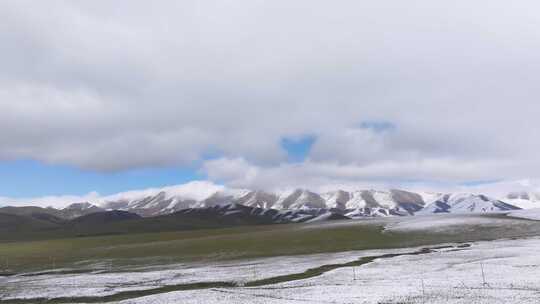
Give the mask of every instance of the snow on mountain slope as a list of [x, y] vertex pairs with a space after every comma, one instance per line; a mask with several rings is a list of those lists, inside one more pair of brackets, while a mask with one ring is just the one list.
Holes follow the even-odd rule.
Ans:
[[529, 200], [533, 202], [540, 202], [540, 193], [529, 192], [523, 191], [519, 191], [521, 192], [511, 192], [508, 194], [507, 194], [505, 198], [510, 200], [517, 199]]
[[514, 210], [519, 208], [507, 203], [493, 199], [483, 195], [465, 194], [456, 194], [416, 193], [393, 189], [388, 191], [370, 190], [345, 191], [338, 190], [320, 194], [306, 189], [297, 189], [272, 193], [259, 190], [255, 191], [231, 189], [205, 182], [195, 182], [184, 185], [159, 189], [153, 189], [136, 192], [129, 192], [126, 196], [118, 195], [110, 197], [101, 204], [104, 208], [126, 210], [134, 212], [144, 216], [152, 216], [171, 213], [188, 208], [201, 208], [234, 204], [267, 209], [288, 210], [296, 210], [319, 209], [332, 210], [351, 218], [381, 216], [441, 213], [486, 212]]
[[[117, 209], [130, 211], [145, 216], [153, 216], [172, 213], [189, 208], [202, 208], [232, 204], [238, 204], [257, 208], [283, 210], [306, 210], [315, 209], [328, 210], [352, 218], [387, 216], [401, 216], [418, 214], [488, 212], [508, 211], [534, 207], [537, 203], [529, 200], [517, 199], [503, 201], [494, 199], [483, 195], [464, 193], [451, 194], [423, 193], [416, 193], [393, 189], [388, 191], [370, 190], [345, 191], [339, 190], [319, 194], [305, 189], [299, 189], [277, 192], [256, 191], [229, 189], [220, 186], [211, 188], [218, 191], [202, 191], [190, 193], [176, 189], [171, 193], [165, 188], [148, 196], [131, 200], [122, 197], [115, 201], [107, 201], [103, 206], [109, 209]], [[519, 200], [527, 202], [518, 204]]]
[[319, 194], [309, 191], [305, 190], [301, 190], [300, 196], [296, 199], [294, 203], [289, 206], [289, 209], [323, 209], [327, 208], [326, 202]]
[[243, 196], [236, 200], [236, 203], [251, 207], [265, 208], [266, 209], [272, 208], [275, 203], [278, 199], [278, 195], [266, 192], [258, 190], [260, 191], [252, 191]]
[[363, 191], [354, 191], [349, 193], [349, 200], [344, 203], [345, 207], [345, 209], [356, 209], [365, 208], [367, 207], [367, 203], [363, 196]]
[[448, 213], [458, 213], [481, 212], [490, 212], [516, 210], [521, 209], [517, 207], [499, 200], [493, 199], [483, 195], [479, 195], [463, 193], [459, 193], [455, 194], [447, 194], [443, 195], [436, 200], [432, 202], [416, 214]]
[[426, 205], [427, 205], [435, 201], [445, 194], [442, 193], [434, 192], [416, 192], [417, 194], [421, 196]]
[[61, 210], [61, 213], [64, 218], [66, 218], [70, 219], [93, 213], [104, 211], [105, 210], [88, 202], [83, 202], [81, 203], [76, 203], [72, 204]]
[[349, 211], [344, 215], [350, 218], [376, 217], [384, 217], [394, 215], [408, 215], [406, 214], [399, 214], [383, 208], [358, 208], [356, 209], [352, 209], [352, 211]]
[[302, 195], [302, 190], [300, 189], [294, 189], [296, 190], [289, 191], [285, 191], [278, 193], [278, 197], [277, 201], [273, 204], [272, 208], [279, 209], [289, 209], [292, 204]]
[[253, 191], [238, 189], [231, 189], [203, 182], [194, 182], [185, 185], [160, 189], [152, 189], [121, 194], [104, 198], [99, 205], [104, 208], [126, 210], [145, 216], [152, 216], [171, 213], [188, 208], [200, 208], [236, 204], [267, 209], [287, 210], [316, 209], [332, 210], [343, 215], [347, 214], [353, 217], [401, 215], [411, 215], [422, 208], [425, 204], [421, 196], [415, 193], [399, 190], [382, 191], [372, 190], [366, 190], [349, 192], [338, 190], [321, 194], [304, 189], [297, 189], [279, 192]]
[[213, 195], [220, 192], [229, 191], [223, 186], [214, 184], [210, 182], [200, 181], [195, 181], [185, 184], [161, 188], [154, 188], [136, 191], [125, 192], [101, 198], [95, 203], [98, 206], [105, 209], [115, 209], [132, 211], [144, 216], [152, 216], [171, 213], [188, 208], [198, 207], [201, 201], [208, 199]]
[[224, 186], [214, 184], [214, 183], [203, 181], [194, 181], [185, 184], [160, 188], [153, 188], [142, 190], [124, 192], [113, 195], [100, 198], [96, 203], [99, 206], [104, 206], [111, 202], [117, 202], [121, 201], [132, 202], [140, 201], [150, 197], [158, 196], [161, 193], [163, 193], [163, 199], [180, 198], [187, 200], [192, 200], [199, 201], [207, 198], [217, 192], [226, 190]]
[[355, 210], [348, 213], [352, 216], [357, 216], [363, 213], [363, 214], [372, 216], [375, 215], [381, 216], [394, 215], [410, 215], [419, 210], [423, 207], [425, 203], [421, 196], [415, 193], [393, 189], [388, 191], [367, 190], [359, 191], [355, 191], [348, 193], [348, 198], [349, 200], [343, 203], [345, 210]]
[[463, 193], [459, 194], [419, 193], [394, 189], [385, 191], [377, 190], [358, 190], [352, 191], [336, 190], [323, 193], [319, 193], [305, 189], [292, 189], [284, 191], [272, 191], [233, 189], [205, 181], [195, 181], [183, 185], [126, 192], [91, 200], [87, 203], [74, 204], [65, 209], [75, 214], [87, 214], [93, 211], [110, 210], [118, 210], [129, 211], [144, 216], [153, 216], [169, 214], [189, 208], [203, 208], [236, 204], [257, 208], [283, 210], [324, 210], [354, 218], [365, 217], [444, 213], [483, 212], [504, 211], [525, 208], [540, 208], [540, 195], [531, 193], [518, 192], [508, 194], [503, 200], [498, 200], [482, 195]]
[[222, 205], [233, 204], [250, 193], [251, 192], [247, 190], [225, 189], [224, 190], [216, 192], [211, 195], [203, 200], [198, 202], [195, 206], [198, 207], [209, 207]]
[[540, 221], [540, 208], [537, 209], [521, 210], [514, 211], [509, 213], [508, 216], [513, 217], [521, 218], [525, 219], [534, 220]]
[[518, 192], [512, 192], [506, 195], [502, 200], [520, 208], [525, 209], [540, 208], [540, 193], [529, 192], [523, 191]]

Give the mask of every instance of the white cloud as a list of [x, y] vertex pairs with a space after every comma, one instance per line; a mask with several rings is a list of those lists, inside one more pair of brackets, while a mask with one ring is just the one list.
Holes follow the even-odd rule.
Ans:
[[[500, 0], [439, 2], [418, 0], [396, 3], [365, 1], [187, 1], [167, 1], [151, 4], [141, 1], [16, 1], [0, 2], [2, 54], [0, 58], [0, 161], [27, 157], [49, 163], [68, 164], [91, 170], [110, 171], [141, 167], [194, 164], [210, 151], [218, 151], [223, 158], [205, 163], [204, 168], [210, 178], [236, 185], [272, 187], [288, 183], [315, 185], [346, 182], [359, 183], [401, 183], [412, 180], [454, 183], [479, 179], [515, 180], [538, 177], [540, 141], [535, 140], [538, 128], [540, 57], [540, 22], [535, 13], [540, 7], [534, 0], [515, 4]], [[279, 145], [281, 137], [314, 134], [317, 138], [307, 163], [286, 164], [286, 154]], [[354, 127], [365, 121], [386, 121], [396, 128], [382, 134]]]
[[74, 203], [88, 202], [100, 206], [109, 201], [128, 200], [133, 200], [142, 199], [146, 197], [156, 195], [163, 191], [170, 196], [183, 197], [189, 199], [202, 200], [219, 191], [222, 191], [226, 189], [223, 185], [219, 185], [208, 181], [192, 181], [184, 184], [168, 186], [157, 188], [153, 188], [134, 190], [122, 192], [115, 194], [103, 196], [96, 192], [92, 192], [84, 195], [47, 196], [31, 198], [14, 198], [0, 197], [0, 206], [33, 206], [46, 207], [63, 208]]
[[[498, 181], [489, 179], [499, 170], [506, 170], [508, 165], [483, 162], [465, 164], [448, 159], [444, 160], [427, 160], [420, 163], [380, 163], [363, 166], [340, 165], [335, 163], [307, 162], [300, 164], [284, 164], [277, 167], [259, 167], [249, 163], [242, 159], [217, 159], [205, 162], [203, 170], [211, 179], [218, 180], [231, 187], [254, 189], [262, 189], [272, 191], [296, 188], [305, 188], [321, 192], [331, 191], [339, 189], [348, 190], [378, 189], [382, 190], [395, 188], [413, 191], [449, 193], [461, 192], [481, 194], [485, 194], [498, 198], [502, 198], [510, 192], [523, 191], [540, 193], [540, 179], [511, 179]], [[475, 181], [471, 183], [460, 183], [464, 175]], [[388, 175], [395, 178], [388, 180]], [[484, 175], [483, 172], [492, 172]]]
[[451, 159], [426, 159], [419, 161], [400, 162], [388, 161], [377, 162], [361, 165], [341, 164], [334, 162], [315, 162], [307, 161], [303, 163], [287, 164], [282, 164], [278, 166], [264, 167], [254, 165], [241, 158], [231, 159], [222, 158], [204, 162], [202, 171], [211, 179], [221, 181], [227, 185], [234, 187], [272, 190], [286, 187], [315, 189], [338, 188], [404, 188], [416, 187], [420, 185], [435, 187], [439, 184], [455, 190], [463, 178], [474, 181], [489, 180], [498, 171], [507, 169], [508, 164], [488, 161], [482, 161], [466, 163]]
[[69, 204], [83, 202], [91, 202], [99, 200], [99, 193], [94, 192], [79, 196], [72, 195], [58, 196], [48, 196], [29, 198], [16, 198], [0, 197], [0, 207], [5, 206], [32, 206], [47, 207], [62, 208], [68, 206]]

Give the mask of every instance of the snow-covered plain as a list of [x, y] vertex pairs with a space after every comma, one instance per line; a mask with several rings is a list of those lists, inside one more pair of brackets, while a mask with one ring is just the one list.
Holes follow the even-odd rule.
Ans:
[[[320, 265], [349, 262], [363, 256], [378, 255], [390, 252], [397, 253], [410, 251], [412, 249], [385, 250], [353, 251], [341, 253], [269, 258], [206, 264], [181, 264], [131, 269], [117, 272], [101, 273], [97, 272], [80, 274], [50, 274], [25, 276], [21, 275], [8, 277], [0, 277], [0, 300], [23, 298], [24, 299], [70, 297], [101, 296], [112, 295], [123, 291], [153, 289], [168, 285], [189, 284], [204, 282], [234, 282], [240, 285], [248, 281], [260, 280], [268, 277], [284, 275], [301, 272]], [[283, 268], [279, 265], [288, 265]]]
[[[164, 293], [121, 301], [122, 304], [169, 303], [307, 303], [539, 303], [540, 287], [540, 238], [477, 242], [468, 248], [444, 248], [432, 253], [382, 258], [361, 266], [334, 269], [317, 277], [258, 287], [215, 288]], [[129, 290], [151, 289], [166, 285], [184, 284], [203, 282], [231, 281], [241, 283], [285, 274], [298, 273], [317, 266], [353, 261], [366, 256], [377, 256], [389, 253], [408, 253], [417, 251], [421, 248], [406, 248], [394, 250], [375, 250], [260, 259], [210, 264], [174, 265], [134, 270], [130, 272], [57, 275], [18, 276], [0, 278], [0, 300], [19, 298], [23, 299], [66, 297], [103, 296]]]
[[445, 250], [423, 255], [410, 255], [378, 260], [372, 263], [357, 267], [336, 269], [320, 276], [308, 279], [254, 288], [221, 288], [173, 292], [119, 302], [125, 304], [170, 303], [209, 303], [331, 303], [487, 303], [540, 303], [540, 238], [508, 240], [475, 243], [471, 248], [455, 250]]
[[[164, 293], [126, 300], [121, 303], [289, 303], [504, 303], [540, 303], [529, 300], [540, 294], [540, 237], [472, 243], [470, 248], [443, 248], [434, 253], [418, 255], [409, 255], [380, 259], [362, 266], [337, 268], [317, 277], [258, 287], [212, 288]], [[90, 273], [37, 273], [4, 277], [0, 277], [0, 300], [21, 299], [27, 300], [48, 298], [85, 297], [103, 297], [129, 291], [149, 290], [169, 286], [199, 283], [228, 282], [242, 286], [246, 283], [278, 276], [301, 273], [307, 270], [325, 265], [347, 263], [365, 257], [418, 252], [420, 247], [411, 248], [349, 251], [345, 252], [207, 263], [165, 264], [161, 257], [148, 258], [130, 265], [122, 264], [109, 268], [115, 261], [83, 261], [80, 268], [100, 270]], [[399, 233], [403, 236], [420, 232], [424, 235], [436, 236], [440, 233], [469, 234], [477, 230], [498, 231], [507, 226], [526, 235], [538, 235], [536, 221], [514, 220], [508, 217], [534, 217], [540, 214], [534, 210], [528, 210], [485, 216], [473, 215], [432, 215], [375, 219], [354, 222], [348, 221], [338, 221], [321, 225], [302, 225], [297, 229], [322, 229], [329, 226], [366, 225], [385, 225], [385, 233]], [[497, 237], [516, 237], [513, 233], [499, 235], [497, 231]]]
[[[455, 232], [460, 231], [464, 233], [468, 230], [474, 230], [480, 227], [493, 228], [508, 225], [508, 220], [504, 218], [499, 218], [478, 216], [463, 214], [449, 214], [444, 216], [434, 215], [422, 215], [411, 217], [404, 217], [393, 221], [389, 220], [385, 227], [385, 232], [417, 232], [430, 233]], [[498, 214], [506, 214], [502, 212]], [[493, 212], [492, 214], [497, 214]]]

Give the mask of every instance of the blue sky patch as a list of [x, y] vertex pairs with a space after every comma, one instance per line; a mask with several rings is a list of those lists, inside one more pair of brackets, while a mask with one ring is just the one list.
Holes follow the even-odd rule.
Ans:
[[128, 190], [141, 189], [152, 187], [161, 187], [165, 185], [175, 185], [206, 177], [198, 173], [197, 168], [181, 168], [177, 167], [159, 168], [151, 168], [131, 170], [114, 173], [101, 173], [83, 170], [63, 165], [51, 165], [31, 160], [18, 160], [16, 161], [0, 162], [0, 196], [16, 198], [24, 198], [51, 195], [80, 195], [95, 191], [101, 194], [106, 195]]
[[312, 147], [316, 140], [316, 136], [312, 135], [306, 135], [298, 138], [286, 137], [281, 139], [281, 146], [287, 153], [289, 162], [303, 162], [307, 157]]

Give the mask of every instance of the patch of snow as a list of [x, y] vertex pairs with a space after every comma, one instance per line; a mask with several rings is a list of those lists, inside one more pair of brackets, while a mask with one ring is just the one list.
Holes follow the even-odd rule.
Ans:
[[417, 194], [421, 196], [423, 201], [424, 201], [425, 205], [431, 204], [433, 202], [437, 200], [443, 195], [442, 193], [430, 192], [416, 192]]
[[404, 218], [399, 221], [392, 222], [384, 227], [386, 232], [410, 232], [421, 231], [425, 233], [429, 233], [446, 232], [458, 229], [461, 229], [467, 226], [473, 227], [484, 226], [498, 226], [506, 224], [503, 219], [486, 218], [486, 217], [470, 215], [447, 215], [443, 216], [431, 215], [421, 215], [417, 216]]
[[221, 288], [187, 291], [179, 291], [122, 301], [121, 304], [173, 303], [193, 304], [200, 303], [214, 304], [231, 303], [268, 303], [275, 304], [298, 303], [353, 303], [360, 304], [395, 303], [474, 304], [538, 303], [538, 291], [540, 287], [539, 264], [540, 238], [517, 240], [507, 240], [477, 243], [473, 247], [463, 249], [459, 251], [443, 250], [428, 254], [401, 256], [384, 259], [378, 259], [371, 263], [358, 267], [339, 268], [317, 277], [260, 287], [244, 288]]
[[507, 199], [503, 201], [520, 208], [523, 209], [529, 209], [540, 208], [540, 202], [538, 201], [529, 200], [525, 199]]
[[[154, 267], [148, 267], [143, 271], [136, 269], [110, 273], [60, 274], [52, 274], [24, 276], [0, 277], [0, 300], [18, 299], [95, 296], [105, 296], [115, 294], [122, 291], [152, 289], [168, 285], [187, 284], [202, 282], [215, 282], [226, 281], [242, 283], [248, 281], [301, 272], [324, 264], [343, 263], [353, 260], [361, 256], [381, 254], [385, 252], [402, 252], [407, 249], [399, 249], [390, 251], [375, 250], [358, 252], [346, 252], [331, 254], [320, 254], [299, 256], [266, 258], [205, 264], [180, 264]], [[275, 267], [284, 264], [288, 267]]]
[[391, 209], [396, 207], [396, 203], [393, 199], [391, 193], [386, 191], [379, 191], [371, 190], [370, 192], [372, 193], [373, 197], [379, 205], [385, 208], [390, 209]]
[[350, 200], [346, 203], [346, 208], [349, 209], [355, 209], [364, 208], [366, 207], [366, 203], [362, 196], [362, 191], [353, 191], [355, 192], [351, 192], [350, 196], [351, 196]]
[[[207, 181], [193, 181], [188, 183], [179, 185], [160, 188], [151, 188], [143, 190], [130, 191], [99, 198], [96, 202], [97, 206], [102, 206], [111, 201], [129, 201], [140, 200], [148, 197], [155, 196], [162, 192], [165, 193], [165, 199], [170, 199], [176, 197], [184, 199], [203, 200], [218, 192], [227, 190], [224, 186], [215, 184]], [[233, 192], [236, 190], [231, 190], [229, 191]]]
[[536, 209], [519, 210], [508, 213], [508, 216], [519, 218], [534, 220], [536, 220], [540, 221], [540, 208]]

